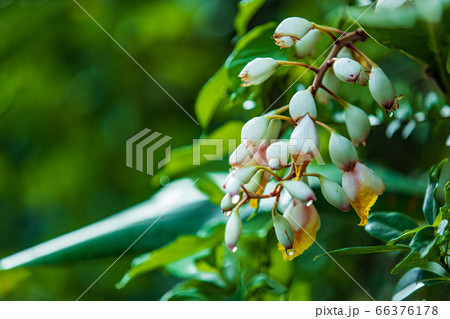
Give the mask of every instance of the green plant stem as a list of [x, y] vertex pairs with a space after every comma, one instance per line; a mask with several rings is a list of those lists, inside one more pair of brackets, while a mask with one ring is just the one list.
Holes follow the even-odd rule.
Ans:
[[345, 108], [347, 108], [349, 105], [350, 104], [337, 95], [322, 84], [319, 86], [324, 90], [336, 100]]
[[268, 117], [271, 119], [278, 119], [290, 122], [291, 124], [295, 125], [295, 123], [293, 119], [289, 117], [280, 115], [269, 115]]
[[[337, 40], [336, 36], [331, 32], [332, 28], [326, 26], [322, 26], [315, 24], [313, 24], [315, 29], [319, 30], [327, 34], [335, 41]], [[337, 29], [332, 29], [335, 30]]]
[[323, 127], [328, 131], [331, 133], [335, 132], [335, 130], [331, 128], [331, 127], [324, 123], [320, 121], [316, 120], [315, 123]]
[[265, 166], [258, 165], [257, 167], [256, 165], [257, 169], [259, 169], [264, 170], [270, 173], [277, 181], [281, 181], [281, 177], [278, 176], [274, 171], [269, 168]]

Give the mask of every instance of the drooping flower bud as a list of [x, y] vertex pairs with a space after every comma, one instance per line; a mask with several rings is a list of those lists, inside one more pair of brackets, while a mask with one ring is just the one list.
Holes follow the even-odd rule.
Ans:
[[344, 82], [355, 83], [365, 86], [369, 78], [361, 64], [354, 60], [347, 58], [340, 58], [335, 60], [333, 67], [334, 72], [337, 78]]
[[237, 204], [239, 200], [239, 195], [231, 196], [228, 192], [223, 198], [221, 202], [221, 207], [224, 212], [226, 212], [232, 210]]
[[[335, 75], [333, 70], [329, 69], [325, 74], [323, 79], [322, 82], [323, 86], [324, 86], [332, 92], [336, 94], [337, 94], [341, 86], [341, 82]], [[316, 95], [316, 100], [320, 103], [326, 104], [330, 100], [334, 98], [327, 92], [323, 89], [319, 88]]]
[[240, 217], [239, 214], [233, 211], [227, 221], [225, 229], [225, 242], [226, 244], [233, 253], [237, 250], [237, 244], [241, 234], [242, 228], [242, 222]]
[[259, 170], [250, 180], [249, 182], [244, 185], [245, 189], [252, 192], [256, 193], [260, 186], [263, 178], [264, 172], [264, 170]]
[[337, 57], [338, 58], [349, 58], [351, 59], [353, 57], [352, 52], [349, 48], [345, 47], [344, 47], [338, 52]]
[[248, 121], [243, 127], [241, 133], [241, 138], [243, 142], [248, 140], [253, 144], [258, 143], [264, 136], [268, 128], [269, 124], [269, 118], [264, 116], [255, 117]]
[[329, 144], [329, 153], [332, 161], [335, 166], [344, 171], [348, 171], [352, 169], [355, 165], [358, 158], [357, 150], [351, 142], [351, 141], [341, 135], [337, 133], [333, 132], [330, 139]]
[[324, 197], [330, 204], [343, 211], [348, 211], [350, 208], [350, 204], [346, 197], [346, 196], [341, 186], [337, 183], [326, 178], [322, 176], [319, 178], [321, 187], [321, 190]]
[[303, 156], [307, 154], [310, 158], [311, 161], [318, 152], [319, 152], [320, 148], [320, 141], [316, 127], [314, 122], [307, 113], [300, 121], [293, 131], [290, 137], [289, 146], [289, 150], [291, 154], [299, 154]]
[[361, 220], [359, 225], [362, 226], [367, 223], [369, 211], [376, 201], [377, 197], [383, 193], [385, 188], [383, 180], [372, 170], [365, 165], [358, 161], [352, 170], [348, 171], [344, 171], [342, 179], [342, 187], [350, 203], [357, 213]]
[[396, 95], [396, 92], [394, 87], [389, 79], [380, 67], [374, 66], [371, 71], [369, 79], [369, 89], [373, 97], [377, 102], [380, 105], [387, 111], [395, 111], [399, 107]]
[[[275, 41], [276, 45], [278, 45], [282, 48], [287, 48], [292, 46], [296, 42], [305, 36], [308, 32], [314, 28], [314, 24], [305, 19], [297, 17], [291, 17], [284, 20], [279, 24], [274, 33], [273, 38]], [[287, 39], [290, 38], [290, 40]]]
[[354, 145], [357, 146], [361, 143], [365, 143], [370, 132], [370, 123], [368, 115], [361, 109], [357, 107], [350, 104], [345, 110], [345, 121], [349, 134]]
[[292, 201], [284, 213], [283, 216], [287, 219], [291, 226], [294, 234], [294, 241], [293, 254], [284, 253], [284, 260], [291, 260], [302, 253], [313, 244], [316, 237], [317, 230], [320, 228], [320, 219], [314, 205], [307, 206], [299, 201], [296, 202]]
[[248, 183], [255, 173], [256, 173], [257, 169], [254, 165], [250, 167], [245, 167], [233, 170], [227, 177], [224, 183], [223, 187], [226, 191], [228, 193], [232, 196], [237, 195], [242, 185]]
[[287, 165], [289, 157], [289, 152], [288, 145], [286, 142], [280, 141], [272, 144], [267, 148], [266, 152], [266, 156], [268, 163], [269, 167], [274, 170], [276, 170], [280, 169], [283, 165]]
[[314, 55], [316, 51], [316, 47], [321, 35], [321, 31], [317, 30], [318, 29], [313, 29], [308, 32], [304, 37], [295, 43], [295, 47], [296, 55], [299, 58], [303, 58], [309, 56], [314, 56]]
[[244, 83], [240, 86], [247, 86], [256, 85], [260, 84], [269, 78], [275, 71], [279, 66], [279, 62], [276, 60], [266, 57], [268, 58], [257, 58], [248, 63], [243, 69], [240, 73], [239, 76]]
[[288, 191], [291, 196], [298, 200], [306, 202], [310, 204], [307, 206], [311, 205], [312, 201], [316, 200], [316, 197], [314, 193], [311, 188], [304, 183], [300, 181], [292, 180], [288, 180], [290, 181], [284, 181], [282, 185], [283, 185], [286, 190]]
[[291, 99], [289, 103], [289, 111], [292, 118], [296, 121], [307, 114], [312, 118], [317, 118], [317, 111], [316, 106], [313, 95], [310, 90], [303, 90], [295, 93]]
[[246, 165], [252, 160], [253, 156], [257, 150], [257, 147], [252, 145], [247, 146], [245, 143], [241, 143], [233, 152], [230, 156], [229, 161], [230, 165], [234, 167], [242, 167]]
[[287, 219], [282, 216], [276, 213], [273, 217], [273, 225], [275, 230], [276, 236], [281, 245], [287, 250], [292, 249], [294, 244], [293, 231], [291, 226]]
[[273, 140], [278, 138], [281, 128], [282, 124], [282, 121], [277, 119], [271, 119], [269, 123], [268, 127], [261, 141], [260, 146], [269, 146]]

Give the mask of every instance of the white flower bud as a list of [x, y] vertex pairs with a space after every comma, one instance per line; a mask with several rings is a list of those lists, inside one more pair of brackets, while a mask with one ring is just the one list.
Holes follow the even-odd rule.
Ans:
[[226, 191], [228, 193], [232, 196], [236, 195], [239, 193], [241, 186], [249, 182], [250, 180], [256, 172], [257, 168], [253, 166], [249, 167], [245, 167], [233, 170], [227, 177], [224, 183], [223, 187]]
[[291, 99], [289, 103], [289, 111], [292, 118], [296, 121], [307, 114], [312, 118], [317, 118], [317, 111], [316, 106], [313, 95], [310, 90], [303, 90], [295, 93]]
[[318, 29], [314, 29], [310, 31], [304, 36], [304, 37], [295, 43], [295, 49], [297, 57], [302, 58], [309, 56], [314, 56], [314, 55], [316, 51], [316, 47], [321, 35], [321, 31], [317, 30]]
[[[329, 69], [325, 74], [323, 80], [322, 79], [322, 84], [333, 93], [337, 94], [341, 86], [341, 82], [335, 75], [333, 70]], [[316, 100], [320, 103], [327, 104], [329, 100], [333, 99], [333, 97], [327, 92], [323, 89], [319, 88], [316, 95]]]
[[376, 3], [375, 12], [378, 13], [382, 11], [387, 11], [395, 9], [405, 4], [408, 0], [378, 0]]
[[245, 143], [241, 143], [233, 152], [230, 156], [229, 161], [230, 165], [234, 167], [240, 167], [244, 166], [249, 163], [253, 159], [253, 155], [257, 152], [257, 147], [255, 146], [250, 145], [250, 146], [245, 145]]
[[221, 207], [223, 211], [229, 211], [235, 207], [239, 201], [239, 195], [231, 196], [228, 192], [223, 198], [221, 202]]
[[398, 107], [398, 102], [396, 96], [396, 92], [394, 87], [389, 79], [380, 67], [374, 66], [371, 71], [369, 79], [369, 89], [373, 97], [385, 110], [392, 111], [396, 110]]
[[242, 222], [240, 217], [238, 213], [234, 212], [233, 211], [227, 221], [225, 229], [225, 242], [226, 244], [232, 252], [234, 252], [238, 249], [236, 247], [241, 234], [242, 228]]
[[349, 134], [354, 145], [358, 146], [360, 142], [361, 143], [365, 143], [370, 132], [370, 123], [368, 115], [361, 109], [350, 104], [345, 110], [345, 121]]
[[339, 134], [333, 132], [330, 139], [329, 144], [329, 153], [332, 161], [335, 166], [344, 171], [348, 171], [352, 169], [355, 165], [358, 158], [357, 151], [351, 141]]
[[254, 144], [258, 143], [262, 139], [266, 133], [269, 125], [269, 118], [264, 116], [259, 117], [255, 117], [248, 121], [243, 127], [241, 133], [241, 138], [243, 142], [247, 140]]
[[[308, 32], [314, 28], [314, 24], [305, 19], [297, 17], [291, 17], [284, 20], [279, 24], [274, 33], [273, 38], [276, 44], [283, 48], [291, 47], [294, 43], [304, 37]], [[290, 38], [290, 40], [287, 39]]]
[[244, 83], [240, 86], [247, 86], [256, 85], [260, 84], [269, 78], [275, 71], [279, 66], [279, 62], [271, 58], [257, 58], [248, 63], [240, 73], [239, 76]]
[[289, 152], [288, 145], [286, 142], [280, 141], [272, 144], [267, 148], [266, 153], [266, 157], [270, 168], [274, 170], [276, 170], [280, 169], [282, 165], [287, 165], [289, 157]]
[[337, 78], [345, 82], [356, 83], [365, 86], [369, 77], [366, 73], [362, 65], [356, 61], [348, 58], [340, 58], [335, 60], [333, 67], [334, 72]]
[[317, 199], [314, 193], [311, 188], [304, 183], [300, 181], [292, 180], [288, 180], [290, 181], [284, 181], [282, 185], [283, 185], [285, 189], [289, 192], [290, 195], [296, 199], [309, 203]]
[[352, 52], [349, 48], [345, 47], [344, 47], [338, 52], [337, 57], [338, 58], [349, 58], [351, 59], [353, 57]]
[[350, 204], [346, 197], [343, 189], [339, 184], [324, 177], [320, 177], [319, 180], [320, 180], [321, 190], [324, 197], [330, 204], [343, 211], [348, 211], [350, 208]]
[[314, 122], [307, 113], [300, 121], [293, 131], [290, 137], [289, 146], [289, 150], [291, 154], [309, 155], [312, 159], [319, 152], [320, 148], [320, 141], [316, 127]]
[[258, 190], [261, 184], [264, 173], [264, 170], [259, 170], [250, 180], [249, 182], [244, 185], [245, 189], [252, 192], [256, 193]]
[[282, 121], [277, 119], [271, 119], [269, 123], [267, 130], [263, 137], [261, 143], [260, 141], [260, 146], [269, 146], [271, 142], [271, 140], [277, 139], [279, 136], [280, 131], [282, 126]]
[[273, 225], [275, 230], [276, 236], [281, 245], [287, 250], [293, 248], [294, 242], [293, 231], [291, 226], [287, 219], [282, 216], [278, 214], [276, 214], [273, 218]]

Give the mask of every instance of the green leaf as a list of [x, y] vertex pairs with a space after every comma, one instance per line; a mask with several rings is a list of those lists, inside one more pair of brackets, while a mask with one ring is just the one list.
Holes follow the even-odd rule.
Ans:
[[411, 238], [419, 231], [425, 228], [431, 227], [433, 226], [427, 225], [423, 225], [414, 229], [405, 231], [399, 236], [390, 240], [387, 244], [388, 245], [394, 245], [399, 242], [403, 240]]
[[439, 260], [439, 251], [440, 250], [435, 247], [433, 247], [430, 251], [425, 257], [421, 257], [421, 256], [418, 252], [412, 251], [399, 263], [391, 270], [391, 274], [396, 274], [402, 269], [415, 267], [422, 263], [434, 262], [438, 262]]
[[393, 295], [392, 300], [399, 301], [404, 299], [414, 292], [426, 285], [431, 285], [437, 282], [434, 281], [442, 280], [445, 281], [446, 279], [439, 274], [418, 268], [414, 268], [409, 271], [403, 275], [396, 287]]
[[365, 231], [371, 236], [380, 240], [387, 242], [391, 240], [400, 236], [404, 231], [413, 229], [418, 226], [414, 220], [408, 216], [400, 213], [394, 212], [383, 212], [379, 213], [374, 213], [369, 216], [368, 222], [365, 226]]
[[251, 19], [261, 7], [265, 2], [267, 0], [241, 0], [238, 4], [238, 12], [234, 20], [234, 26], [238, 37], [240, 37], [246, 33], [248, 24]]
[[432, 225], [437, 216], [439, 211], [439, 206], [435, 198], [435, 192], [438, 186], [439, 180], [443, 166], [448, 161], [445, 159], [438, 164], [434, 166], [430, 169], [429, 182], [427, 188], [423, 205], [423, 209], [425, 217], [429, 224]]
[[352, 247], [339, 249], [331, 251], [327, 253], [322, 254], [315, 257], [314, 260], [316, 260], [321, 257], [326, 256], [333, 255], [352, 255], [367, 254], [385, 252], [404, 250], [410, 249], [406, 246], [398, 245], [395, 246], [372, 246]]
[[224, 196], [224, 193], [214, 180], [213, 178], [206, 174], [199, 174], [192, 178], [196, 180], [198, 176], [198, 180], [195, 184], [195, 187], [209, 198], [210, 202], [215, 205], [220, 205], [221, 202]]
[[229, 87], [229, 81], [227, 73], [223, 66], [221, 67], [212, 78], [210, 78], [206, 84], [202, 87], [197, 97], [195, 104], [195, 110], [197, 118], [203, 129], [207, 128], [216, 111], [220, 104], [229, 99], [227, 91]]
[[277, 295], [281, 295], [287, 291], [287, 287], [272, 279], [267, 276], [267, 274], [256, 274], [247, 282], [244, 293], [245, 298], [247, 299], [253, 294], [261, 290], [270, 290]]
[[187, 235], [181, 236], [169, 244], [161, 248], [154, 250], [147, 254], [138, 257], [132, 264], [131, 268], [116, 285], [116, 288], [121, 289], [132, 279], [140, 275], [154, 270], [158, 268], [182, 259], [198, 253], [204, 250], [211, 249], [223, 239], [223, 234], [224, 228], [223, 225], [217, 228], [209, 237], [200, 237], [197, 235]]
[[195, 279], [191, 279], [182, 282], [178, 284], [173, 288], [164, 294], [161, 298], [162, 301], [177, 300], [196, 301], [221, 300], [225, 300], [230, 294], [230, 292], [223, 288], [215, 284], [207, 282], [200, 281]]
[[[105, 257], [117, 256], [123, 253], [142, 253], [165, 245], [181, 235], [196, 233], [204, 223], [217, 216], [221, 216], [220, 209], [210, 203], [207, 197], [200, 192], [196, 190], [192, 180], [185, 179], [168, 184], [150, 199], [103, 220], [6, 257], [0, 260], [0, 269], [10, 269], [23, 266], [58, 264]], [[130, 246], [143, 232], [147, 232], [134, 245]]]
[[436, 243], [437, 238], [435, 236], [435, 232], [433, 227], [427, 227], [417, 232], [410, 244], [412, 251], [418, 252], [423, 259], [430, 251]]
[[[218, 128], [208, 136], [198, 140], [192, 145], [175, 149], [172, 152], [170, 161], [160, 170], [154, 176], [151, 181], [153, 187], [158, 187], [160, 184], [160, 180], [164, 175], [172, 179], [176, 179], [192, 175], [199, 172], [204, 173], [209, 171], [226, 170], [229, 166], [227, 159], [227, 155], [233, 150], [229, 147], [240, 141], [240, 133], [244, 123], [237, 121], [231, 121]], [[218, 158], [211, 159], [210, 156], [215, 156], [215, 154]]]

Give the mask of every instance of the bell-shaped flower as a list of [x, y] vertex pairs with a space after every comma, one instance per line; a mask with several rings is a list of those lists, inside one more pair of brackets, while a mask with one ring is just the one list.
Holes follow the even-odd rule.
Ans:
[[304, 58], [310, 56], [314, 56], [316, 51], [317, 44], [319, 40], [322, 32], [316, 29], [314, 29], [309, 31], [306, 35], [295, 43], [295, 47], [296, 55], [299, 58]]
[[385, 188], [383, 180], [372, 170], [362, 163], [358, 161], [352, 170], [343, 172], [342, 182], [342, 186], [347, 198], [361, 220], [359, 224], [361, 227], [367, 223], [370, 209], [376, 201], [378, 196], [384, 192]]
[[273, 217], [273, 224], [275, 231], [276, 236], [279, 242], [284, 248], [285, 250], [289, 250], [293, 248], [294, 244], [294, 240], [292, 227], [286, 218], [276, 213]]
[[337, 183], [326, 178], [322, 176], [319, 179], [322, 193], [324, 197], [330, 204], [343, 211], [348, 211], [350, 208], [350, 204], [346, 197], [345, 193], [342, 187]]
[[251, 162], [255, 153], [256, 153], [257, 149], [257, 147], [251, 144], [247, 146], [245, 143], [241, 143], [233, 152], [230, 156], [229, 161], [230, 165], [234, 167], [241, 167], [245, 166]]
[[238, 194], [241, 188], [241, 186], [249, 182], [252, 177], [253, 177], [257, 170], [256, 166], [249, 166], [251, 167], [246, 167], [235, 169], [228, 175], [224, 183], [223, 187], [227, 193], [233, 196]]
[[354, 145], [357, 146], [361, 143], [365, 144], [365, 143], [370, 132], [370, 123], [368, 115], [361, 109], [357, 107], [350, 104], [346, 107], [345, 112], [345, 121], [349, 134]]
[[221, 202], [221, 209], [225, 212], [232, 210], [237, 204], [240, 198], [240, 196], [238, 195], [232, 196], [228, 193], [226, 193]]
[[389, 79], [380, 67], [374, 66], [371, 71], [369, 79], [369, 89], [373, 97], [377, 102], [380, 105], [387, 111], [395, 111], [399, 107], [396, 95], [396, 92], [394, 87]]
[[267, 58], [257, 58], [248, 63], [243, 69], [240, 73], [239, 76], [244, 83], [240, 86], [247, 86], [256, 85], [260, 84], [269, 78], [275, 71], [279, 66], [279, 62], [271, 58], [265, 57]]
[[355, 165], [358, 158], [357, 150], [350, 140], [335, 132], [333, 132], [330, 139], [329, 144], [329, 153], [332, 161], [335, 166], [344, 171], [352, 170]]
[[314, 193], [310, 187], [301, 181], [291, 180], [287, 181], [284, 181], [282, 184], [292, 197], [298, 200], [307, 202], [310, 206], [311, 202], [317, 199]]
[[274, 33], [273, 38], [275, 41], [276, 45], [278, 45], [282, 48], [287, 48], [292, 46], [296, 42], [304, 37], [308, 32], [314, 28], [314, 24], [307, 20], [302, 18], [296, 17], [291, 17], [284, 20], [279, 24]]
[[257, 143], [263, 138], [267, 131], [269, 124], [270, 118], [263, 116], [255, 117], [248, 121], [242, 128], [241, 135], [242, 142], [249, 141], [253, 144]]
[[289, 158], [289, 151], [287, 142], [279, 141], [272, 144], [267, 148], [266, 152], [266, 156], [269, 167], [274, 170], [277, 170], [281, 168], [285, 165], [287, 165]]
[[[329, 90], [335, 94], [337, 94], [339, 91], [342, 82], [337, 78], [332, 69], [329, 69], [325, 74], [322, 81], [323, 86], [324, 86]], [[327, 92], [323, 89], [319, 88], [316, 95], [316, 100], [320, 103], [327, 104], [329, 100], [333, 99], [333, 97]]]
[[333, 65], [333, 69], [336, 77], [342, 81], [352, 83], [356, 83], [365, 86], [369, 77], [366, 73], [362, 65], [356, 61], [349, 58], [339, 58], [334, 61]]
[[307, 114], [312, 118], [317, 118], [317, 111], [316, 106], [313, 95], [310, 90], [302, 90], [295, 93], [291, 99], [289, 103], [289, 111], [292, 118], [296, 121]]
[[279, 250], [283, 252], [284, 256], [284, 260], [291, 260], [301, 254], [313, 244], [315, 240], [317, 231], [320, 227], [320, 219], [316, 209], [315, 209], [314, 205], [308, 206], [299, 201], [293, 201], [285, 211], [283, 215], [288, 221], [292, 227], [294, 239], [293, 254], [287, 254], [284, 248], [279, 246]]
[[320, 141], [316, 126], [314, 122], [308, 114], [300, 120], [298, 124], [293, 131], [290, 137], [289, 146], [289, 150], [291, 154], [299, 155], [302, 157], [310, 157], [307, 160], [311, 161], [319, 152], [320, 148]]
[[227, 221], [225, 229], [225, 242], [226, 244], [232, 252], [234, 252], [238, 249], [236, 247], [242, 231], [242, 221], [238, 213], [233, 211]]

